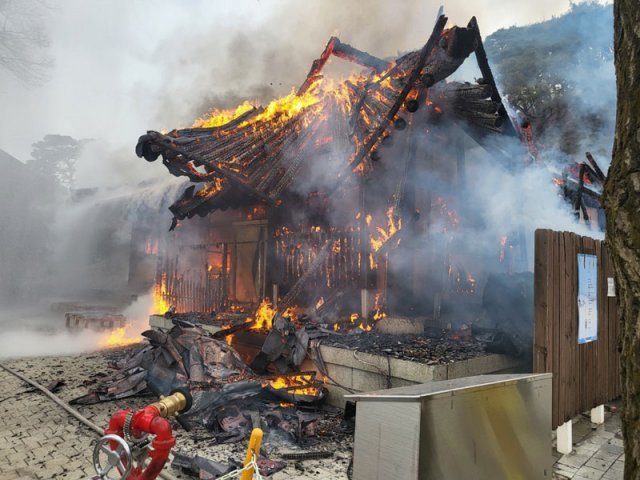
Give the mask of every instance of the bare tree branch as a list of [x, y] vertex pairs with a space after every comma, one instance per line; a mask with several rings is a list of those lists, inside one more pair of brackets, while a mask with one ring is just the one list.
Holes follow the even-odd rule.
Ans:
[[49, 68], [54, 64], [47, 52], [49, 41], [45, 26], [46, 15], [49, 8], [44, 1], [34, 0], [0, 0], [0, 68], [4, 69], [26, 84], [33, 85], [41, 84], [47, 79]]

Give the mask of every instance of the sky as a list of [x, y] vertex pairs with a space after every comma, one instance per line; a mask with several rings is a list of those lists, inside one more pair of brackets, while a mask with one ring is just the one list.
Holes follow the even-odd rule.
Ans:
[[[231, 107], [246, 99], [268, 100], [288, 92], [303, 81], [313, 60], [321, 53], [330, 36], [337, 35], [342, 41], [382, 57], [420, 48], [430, 34], [440, 3], [422, 0], [391, 2], [387, 0], [340, 1], [242, 0], [227, 2], [208, 0], [109, 1], [87, 0], [9, 0], [20, 8], [27, 1], [42, 6], [41, 22], [51, 41], [47, 53], [55, 62], [45, 83], [37, 86], [27, 85], [0, 70], [0, 147], [24, 161], [30, 158], [31, 144], [49, 133], [97, 139], [91, 159], [79, 167], [80, 183], [90, 187], [107, 168], [126, 171], [125, 178], [138, 179], [160, 174], [161, 166], [158, 162], [151, 167], [135, 158], [134, 149], [138, 137], [148, 130], [168, 130], [189, 125], [210, 107]], [[465, 25], [474, 14], [485, 36], [500, 28], [537, 22], [562, 14], [571, 6], [569, 0], [453, 0], [443, 5], [451, 23]]]

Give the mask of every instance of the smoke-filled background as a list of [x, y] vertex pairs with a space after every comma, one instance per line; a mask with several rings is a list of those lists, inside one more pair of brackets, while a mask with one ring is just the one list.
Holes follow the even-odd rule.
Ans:
[[[37, 344], [56, 345], [48, 336], [26, 336], [25, 331], [61, 325], [60, 313], [43, 314], [56, 302], [100, 299], [125, 305], [146, 292], [143, 285], [131, 292], [128, 269], [133, 222], [145, 222], [163, 232], [171, 221], [167, 209], [186, 184], [170, 176], [158, 161], [150, 164], [135, 157], [133, 150], [138, 136], [150, 129], [157, 130], [188, 126], [212, 108], [232, 108], [246, 99], [265, 103], [299, 85], [331, 35], [384, 59], [422, 46], [430, 33], [440, 4], [424, 1], [293, 2], [259, 0], [228, 2], [192, 1], [129, 2], [5, 0], [0, 3], [3, 29], [28, 32], [26, 44], [15, 41], [0, 43], [0, 148], [16, 159], [0, 152], [3, 167], [0, 245], [0, 317], [5, 345], [24, 344], [21, 353], [42, 353]], [[611, 6], [560, 1], [490, 0], [471, 2], [456, 0], [443, 5], [451, 22], [463, 25], [476, 15], [499, 86], [513, 104], [531, 116], [544, 158], [552, 164], [572, 161], [589, 149], [606, 161], [611, 147], [615, 91], [612, 52]], [[472, 202], [485, 202], [483, 223], [488, 232], [522, 227], [520, 223], [558, 229], [578, 229], [545, 171], [536, 169], [515, 177], [500, 170], [468, 174], [476, 182]], [[71, 171], [47, 169], [42, 161], [58, 141], [58, 149], [74, 149], [74, 167]], [[455, 76], [469, 80], [480, 75], [470, 61]], [[60, 340], [57, 345], [73, 345], [96, 346], [76, 339]], [[144, 325], [146, 310], [133, 315]], [[9, 338], [8, 327], [24, 332]], [[330, 67], [339, 71], [339, 61]]]

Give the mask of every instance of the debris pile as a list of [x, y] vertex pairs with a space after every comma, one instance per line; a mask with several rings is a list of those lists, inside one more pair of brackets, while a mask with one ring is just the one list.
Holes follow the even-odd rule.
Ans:
[[[316, 422], [325, 417], [339, 415], [339, 411], [322, 405], [327, 393], [322, 384], [315, 378], [316, 372], [299, 372], [281, 375], [259, 375], [244, 362], [234, 348], [198, 326], [180, 321], [167, 333], [151, 330], [143, 333], [149, 342], [135, 348], [129, 356], [118, 363], [116, 372], [100, 381], [93, 391], [70, 402], [85, 405], [147, 393], [166, 394], [178, 387], [187, 387], [193, 395], [193, 405], [190, 411], [179, 418], [184, 427], [196, 423], [214, 433], [217, 442], [221, 443], [238, 441], [246, 438], [253, 428], [259, 427], [268, 430], [278, 430], [287, 439], [304, 446], [316, 433]], [[277, 365], [283, 349], [267, 349]], [[306, 357], [306, 347], [294, 350], [296, 356]], [[275, 335], [281, 335], [276, 321]], [[299, 339], [300, 335], [296, 333], [290, 337]]]

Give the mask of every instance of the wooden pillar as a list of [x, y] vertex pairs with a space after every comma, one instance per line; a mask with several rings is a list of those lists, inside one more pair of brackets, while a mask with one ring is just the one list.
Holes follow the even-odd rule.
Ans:
[[360, 239], [359, 244], [360, 266], [360, 270], [361, 312], [362, 318], [366, 318], [371, 306], [370, 303], [370, 295], [368, 290], [370, 286], [370, 273], [369, 256], [371, 252], [368, 232], [368, 227], [366, 223], [366, 180], [360, 180], [359, 203], [359, 209], [360, 213], [359, 226]]
[[462, 135], [458, 135], [456, 139], [455, 145], [456, 163], [456, 170], [457, 182], [459, 189], [464, 189], [466, 182], [466, 161], [464, 144]]
[[223, 305], [228, 304], [228, 249], [228, 243], [224, 242], [222, 245], [222, 254], [221, 277], [221, 304], [218, 308]]
[[237, 271], [237, 243], [235, 240], [235, 234], [234, 239], [232, 246], [231, 264], [230, 277], [230, 298], [236, 300], [236, 293]]
[[279, 288], [279, 284], [274, 283], [273, 285], [272, 283], [272, 305], [274, 309], [277, 309], [278, 305]]

